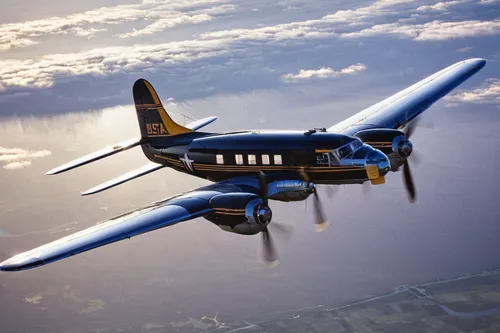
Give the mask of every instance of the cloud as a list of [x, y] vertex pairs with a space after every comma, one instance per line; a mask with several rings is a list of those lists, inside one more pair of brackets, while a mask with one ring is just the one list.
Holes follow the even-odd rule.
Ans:
[[470, 52], [473, 48], [474, 47], [467, 46], [462, 48], [456, 49], [456, 52], [463, 53]]
[[312, 79], [320, 79], [331, 78], [340, 76], [345, 75], [351, 75], [365, 70], [366, 68], [363, 64], [357, 63], [359, 64], [352, 65], [339, 71], [336, 71], [329, 67], [323, 67], [317, 70], [306, 70], [302, 69], [296, 74], [285, 74], [281, 76], [282, 80], [286, 82], [295, 82], [303, 80]]
[[[340, 38], [357, 38], [381, 35], [393, 35], [418, 41], [430, 41], [498, 34], [500, 30], [500, 20], [488, 21], [472, 21], [450, 22], [434, 21], [423, 24], [408, 25], [399, 23], [379, 24], [366, 29], [359, 30], [359, 25], [365, 25], [379, 16], [399, 14], [402, 6], [412, 1], [406, 0], [379, 0], [367, 6], [351, 10], [342, 10], [315, 20], [309, 20], [249, 29], [237, 29], [218, 31], [201, 34], [195, 39], [150, 45], [143, 44], [105, 47], [74, 53], [44, 55], [35, 59], [10, 59], [0, 60], [0, 85], [5, 89], [9, 87], [46, 88], [52, 86], [56, 80], [66, 80], [78, 76], [105, 76], [142, 71], [149, 72], [172, 67], [181, 71], [196, 61], [223, 57], [232, 58], [223, 65], [204, 62], [201, 66], [205, 72], [213, 68], [223, 68], [240, 63], [246, 59], [262, 60], [262, 48], [279, 45], [283, 46], [292, 45], [296, 48], [299, 43], [292, 44], [291, 41], [298, 41], [302, 44], [313, 41]], [[141, 30], [136, 31], [131, 35], [139, 35], [153, 32], [163, 28], [161, 18], [157, 18], [157, 22]], [[124, 19], [124, 13], [115, 17], [106, 15], [108, 22], [116, 22]], [[232, 6], [225, 5], [207, 10], [220, 11], [231, 10]], [[142, 3], [150, 6], [159, 6], [160, 2], [149, 0]], [[217, 0], [198, 0], [197, 3], [211, 3]], [[131, 13], [127, 20], [138, 16]], [[201, 9], [196, 9], [191, 12], [199, 14]], [[246, 57], [235, 57], [238, 54]]]
[[362, 30], [358, 32], [346, 33], [341, 35], [345, 38], [351, 38], [370, 37], [380, 35], [392, 35], [404, 38], [410, 38], [416, 41], [440, 41], [460, 38], [495, 35], [500, 33], [500, 20], [484, 21], [471, 20], [471, 21], [448, 22], [438, 21], [434, 21], [423, 24], [409, 25], [404, 25], [399, 23], [383, 24], [372, 26], [371, 28]]
[[483, 104], [500, 104], [500, 79], [488, 79], [483, 87], [482, 87], [467, 91], [459, 91], [445, 97], [445, 100], [452, 103], [456, 103], [460, 102], [464, 103]]
[[154, 21], [154, 23], [144, 29], [120, 35], [120, 37], [131, 37], [158, 32], [183, 24], [196, 24], [213, 19], [210, 15], [219, 14], [233, 10], [234, 6], [225, 6], [202, 8], [196, 6], [208, 6], [229, 0], [168, 0], [164, 1], [144, 0], [140, 4], [120, 5], [100, 8], [80, 13], [64, 16], [14, 23], [0, 24], [0, 51], [15, 48], [25, 47], [39, 43], [31, 39], [37, 37], [53, 35], [70, 34], [77, 36], [93, 37], [96, 33], [108, 30], [104, 28], [95, 28], [96, 25], [115, 25], [127, 22], [144, 21]]
[[14, 170], [24, 168], [32, 165], [31, 161], [22, 161], [20, 162], [12, 162], [7, 164], [3, 166], [3, 169], [10, 170]]
[[417, 8], [417, 11], [425, 11], [423, 12], [432, 11], [438, 11], [442, 12], [447, 11], [453, 7], [462, 4], [469, 3], [472, 1], [470, 0], [455, 0], [451, 1], [443, 2], [438, 2], [435, 4], [431, 5], [427, 5], [421, 6]]
[[6, 163], [3, 165], [3, 169], [10, 170], [14, 170], [30, 166], [33, 160], [51, 155], [51, 152], [47, 150], [31, 151], [25, 149], [17, 148], [10, 148], [0, 147], [0, 162]]

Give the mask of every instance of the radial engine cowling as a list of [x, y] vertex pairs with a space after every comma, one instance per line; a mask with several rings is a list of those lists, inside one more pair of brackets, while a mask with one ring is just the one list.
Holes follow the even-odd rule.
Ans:
[[399, 157], [407, 158], [411, 154], [413, 147], [411, 141], [407, 140], [404, 132], [398, 130], [388, 129], [369, 129], [360, 131], [353, 136], [360, 138], [365, 143], [383, 152], [387, 155], [392, 153]]
[[272, 211], [264, 203], [263, 199], [256, 194], [236, 192], [234, 193], [226, 193], [215, 196], [210, 201], [214, 212], [204, 217], [219, 226], [223, 230], [239, 234], [252, 235], [261, 232], [270, 222], [272, 218]]

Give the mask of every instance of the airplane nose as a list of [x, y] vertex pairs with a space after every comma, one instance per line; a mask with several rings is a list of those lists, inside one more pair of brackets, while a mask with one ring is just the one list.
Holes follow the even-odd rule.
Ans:
[[372, 166], [377, 166], [379, 170], [379, 174], [380, 176], [384, 176], [389, 172], [390, 168], [390, 161], [389, 159], [384, 153], [377, 149], [373, 149], [372, 151], [367, 154], [365, 161], [365, 167]]

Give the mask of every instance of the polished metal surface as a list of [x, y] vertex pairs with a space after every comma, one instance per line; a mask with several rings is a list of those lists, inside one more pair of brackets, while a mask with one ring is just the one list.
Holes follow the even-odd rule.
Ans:
[[287, 202], [292, 201], [300, 201], [305, 199], [314, 192], [314, 184], [310, 182], [306, 181], [296, 180], [282, 180], [273, 182], [268, 185], [268, 198], [272, 200], [283, 201]]
[[369, 152], [365, 160], [365, 167], [372, 166], [377, 166], [379, 170], [380, 176], [384, 176], [385, 175], [389, 172], [390, 168], [390, 161], [389, 159], [384, 153], [377, 149], [373, 149], [373, 151]]
[[[367, 167], [368, 166], [377, 166], [379, 170], [380, 175], [383, 176], [389, 172], [390, 168], [390, 161], [388, 157], [383, 152], [379, 150], [374, 148], [367, 144], [362, 144], [358, 149], [353, 152], [346, 157], [340, 160], [340, 165], [345, 166]], [[349, 148], [353, 145], [349, 144], [345, 146], [348, 146]]]
[[[265, 226], [270, 222], [272, 214], [270, 209], [264, 205], [264, 201], [260, 198], [256, 198], [247, 203], [245, 208], [245, 212], [246, 218], [248, 223], [256, 223]], [[261, 209], [264, 216], [260, 217]]]
[[399, 136], [394, 139], [392, 143], [392, 151], [400, 157], [404, 157], [405, 158], [410, 156], [413, 150], [413, 145], [411, 141], [406, 139], [404, 136]]

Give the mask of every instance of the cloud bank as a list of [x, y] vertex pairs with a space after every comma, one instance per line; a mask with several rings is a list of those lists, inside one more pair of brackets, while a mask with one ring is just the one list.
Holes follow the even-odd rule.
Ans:
[[153, 23], [145, 28], [128, 33], [121, 34], [118, 36], [124, 38], [159, 32], [179, 25], [196, 24], [211, 20], [213, 16], [234, 10], [233, 5], [212, 6], [221, 3], [227, 2], [229, 0], [168, 0], [164, 1], [150, 0], [143, 0], [140, 4], [121, 5], [99, 8], [81, 13], [58, 17], [14, 23], [0, 24], [0, 51], [15, 48], [25, 47], [39, 43], [32, 39], [44, 36], [69, 34], [88, 37], [107, 30], [106, 26], [139, 21], [153, 21]]
[[357, 32], [346, 33], [341, 36], [347, 38], [353, 38], [370, 37], [384, 35], [391, 35], [403, 38], [409, 38], [418, 41], [442, 41], [461, 38], [471, 37], [496, 35], [500, 33], [500, 20], [484, 21], [471, 20], [471, 21], [446, 22], [440, 21], [434, 21], [423, 24], [407, 25], [396, 23], [376, 25], [368, 29]]

